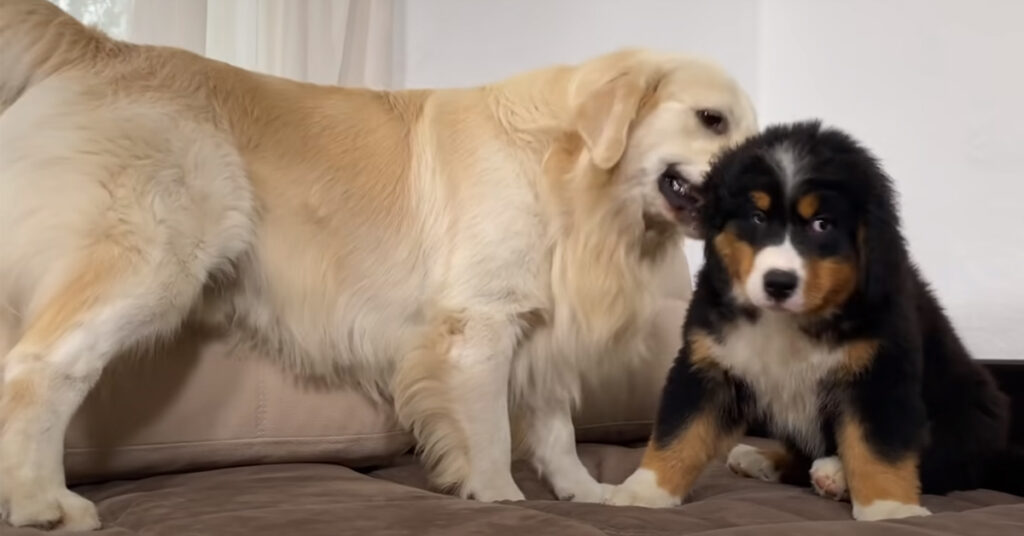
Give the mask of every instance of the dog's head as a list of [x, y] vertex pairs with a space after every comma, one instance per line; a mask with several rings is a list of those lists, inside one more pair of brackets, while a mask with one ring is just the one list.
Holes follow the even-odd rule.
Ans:
[[694, 59], [635, 50], [626, 50], [597, 58], [580, 66], [574, 74], [570, 94], [576, 129], [591, 164], [601, 170], [606, 170], [620, 203], [641, 212], [644, 220], [655, 226], [682, 224], [682, 231], [693, 237], [700, 237], [697, 215], [702, 196], [698, 189], [713, 157], [722, 150], [756, 133], [756, 116], [749, 99], [732, 78], [712, 64]]
[[709, 265], [722, 287], [740, 303], [756, 307], [818, 317], [837, 312], [854, 299], [873, 301], [884, 299], [899, 281], [906, 253], [899, 230], [891, 183], [870, 153], [841, 131], [823, 128], [817, 121], [768, 128], [764, 133], [723, 154], [710, 171], [706, 185], [707, 204], [702, 211], [702, 220], [708, 231], [706, 250]]

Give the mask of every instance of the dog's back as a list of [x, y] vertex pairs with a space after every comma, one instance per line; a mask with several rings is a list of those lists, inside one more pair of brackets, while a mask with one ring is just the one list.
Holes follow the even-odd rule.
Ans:
[[0, 113], [7, 108], [28, 88], [53, 74], [65, 69], [87, 64], [97, 57], [117, 55], [122, 45], [100, 33], [85, 27], [51, 3], [44, 0], [0, 0]]

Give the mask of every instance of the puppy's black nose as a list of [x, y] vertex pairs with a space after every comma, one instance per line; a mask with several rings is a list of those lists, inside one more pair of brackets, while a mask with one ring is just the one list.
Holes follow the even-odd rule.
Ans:
[[764, 278], [764, 286], [766, 294], [776, 301], [783, 301], [791, 295], [796, 288], [798, 283], [798, 277], [794, 272], [786, 270], [772, 269], [765, 273]]

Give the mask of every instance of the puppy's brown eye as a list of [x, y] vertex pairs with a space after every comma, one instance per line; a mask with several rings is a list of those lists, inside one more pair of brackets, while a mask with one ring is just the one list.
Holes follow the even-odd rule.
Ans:
[[759, 225], [763, 225], [766, 221], [766, 215], [763, 211], [759, 210], [755, 210], [750, 214], [750, 219], [754, 224]]
[[819, 217], [810, 221], [810, 229], [816, 233], [825, 233], [833, 228], [833, 222], [827, 218], [823, 217]]
[[717, 134], [722, 134], [726, 132], [727, 128], [727, 123], [724, 114], [716, 110], [708, 109], [701, 109], [696, 112], [697, 117], [703, 126], [709, 130]]

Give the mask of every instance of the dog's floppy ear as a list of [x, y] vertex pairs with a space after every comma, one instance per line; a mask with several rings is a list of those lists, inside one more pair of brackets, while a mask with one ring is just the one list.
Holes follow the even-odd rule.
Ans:
[[860, 292], [864, 300], [869, 304], [876, 304], [887, 299], [895, 294], [896, 287], [903, 284], [905, 280], [903, 270], [907, 264], [908, 256], [905, 243], [900, 232], [900, 224], [890, 179], [876, 167], [870, 171], [875, 175], [869, 183], [872, 189], [862, 211], [862, 216], [857, 238], [860, 261]]
[[630, 126], [636, 117], [647, 89], [647, 78], [638, 70], [627, 69], [614, 77], [598, 86], [585, 95], [575, 110], [575, 121], [578, 131], [585, 143], [595, 165], [602, 169], [610, 169], [619, 162], [627, 146]]

